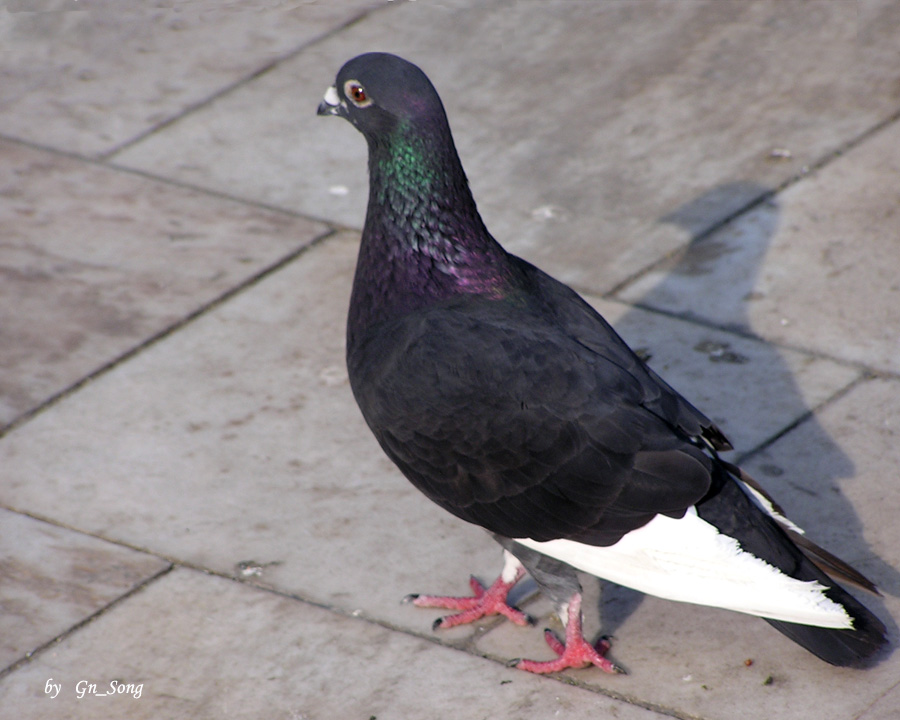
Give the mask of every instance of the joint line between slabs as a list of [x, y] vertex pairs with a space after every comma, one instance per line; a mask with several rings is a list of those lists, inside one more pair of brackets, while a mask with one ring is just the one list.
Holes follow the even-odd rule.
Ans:
[[45, 652], [48, 648], [52, 647], [67, 639], [79, 630], [92, 622], [99, 617], [166, 575], [174, 569], [175, 565], [171, 564], [141, 581], [136, 585], [112, 600], [102, 607], [82, 619], [58, 635], [25, 654], [0, 671], [0, 681], [23, 666], [28, 664]]
[[105, 363], [16, 417], [6, 425], [0, 428], [0, 439], [76, 392], [91, 382], [97, 379], [200, 318], [211, 312], [242, 292], [250, 288], [281, 269], [337, 233], [335, 229], [329, 228], [308, 242], [293, 250], [281, 258], [221, 293], [212, 299]]
[[41, 144], [33, 141], [0, 133], [0, 141], [17, 145], [41, 152], [117, 172], [124, 173], [176, 188], [186, 190], [210, 197], [237, 203], [265, 211], [284, 215], [322, 225], [335, 230], [361, 232], [360, 228], [347, 225], [324, 218], [257, 200], [228, 193], [218, 189], [190, 183], [171, 177], [160, 175], [141, 169], [104, 160], [96, 157]]
[[335, 26], [268, 61], [234, 81], [215, 90], [205, 97], [190, 104], [182, 110], [143, 130], [131, 137], [98, 154], [97, 159], [107, 160], [189, 116], [237, 90], [264, 75], [308, 49], [328, 39], [364, 19], [377, 8], [370, 8], [362, 11]]
[[741, 454], [735, 459], [734, 464], [740, 465], [769, 448], [789, 433], [798, 428], [820, 413], [824, 409], [834, 404], [860, 385], [874, 378], [871, 374], [861, 373], [845, 385], [839, 388], [824, 400], [808, 409], [797, 418], [749, 450]]

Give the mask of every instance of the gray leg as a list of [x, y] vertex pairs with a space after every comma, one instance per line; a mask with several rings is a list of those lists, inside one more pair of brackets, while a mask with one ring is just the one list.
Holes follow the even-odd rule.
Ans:
[[535, 581], [542, 592], [551, 599], [558, 611], [562, 610], [560, 616], [565, 624], [566, 614], [564, 609], [574, 594], [583, 592], [575, 571], [571, 566], [527, 548], [508, 538], [493, 534], [494, 539], [519, 560]]

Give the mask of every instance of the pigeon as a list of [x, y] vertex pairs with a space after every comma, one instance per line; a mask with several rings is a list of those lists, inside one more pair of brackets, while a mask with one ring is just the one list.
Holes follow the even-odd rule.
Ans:
[[429, 79], [416, 65], [388, 53], [366, 53], [344, 63], [317, 109], [319, 115], [344, 117], [364, 136], [368, 146], [369, 198], [353, 283], [346, 333], [346, 359], [352, 392], [365, 420], [383, 450], [418, 490], [456, 517], [485, 528], [503, 549], [503, 568], [489, 588], [471, 579], [472, 597], [409, 596], [415, 605], [459, 610], [435, 622], [436, 630], [499, 614], [522, 626], [532, 619], [509, 602], [509, 591], [527, 573], [553, 602], [565, 628], [564, 640], [544, 631], [556, 660], [518, 660], [520, 669], [542, 674], [594, 665], [611, 674], [624, 671], [606, 656], [610, 641], [588, 642], [583, 633], [581, 572], [660, 597], [756, 615], [823, 660], [836, 666], [867, 666], [887, 642], [883, 623], [835, 581], [878, 591], [861, 573], [810, 541], [755, 479], [719, 456], [732, 445], [715, 424], [658, 376], [577, 292], [502, 248], [482, 222], [455, 146], [443, 104]]

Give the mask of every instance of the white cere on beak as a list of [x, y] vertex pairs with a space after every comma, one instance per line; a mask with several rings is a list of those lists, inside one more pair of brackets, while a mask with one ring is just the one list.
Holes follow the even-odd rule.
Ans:
[[324, 102], [332, 107], [340, 105], [340, 98], [336, 89], [335, 86], [330, 86], [326, 91], [324, 97]]

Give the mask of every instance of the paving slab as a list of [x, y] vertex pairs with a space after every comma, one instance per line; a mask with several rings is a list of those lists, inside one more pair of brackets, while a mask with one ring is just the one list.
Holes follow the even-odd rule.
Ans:
[[890, 691], [861, 716], [859, 720], [895, 720], [898, 716], [898, 708], [900, 708], [900, 687], [895, 687]]
[[185, 189], [10, 142], [0, 140], [0, 309], [0, 428], [82, 378], [322, 235], [328, 228], [306, 220]]
[[[18, 315], [0, 324], [18, 334], [0, 344], [7, 418], [21, 413], [307, 245], [326, 229], [292, 216], [121, 171], [125, 166], [351, 226], [360, 224], [366, 196], [364, 142], [346, 124], [314, 117], [314, 109], [340, 63], [362, 50], [387, 49], [419, 61], [441, 90], [488, 226], [508, 247], [584, 288], [602, 293], [897, 112], [900, 15], [894, 2], [816, 3], [786, 1], [594, 3], [388, 3], [326, 41], [309, 42], [369, 5], [325, 3], [318, 21], [297, 3], [254, 3], [254, 13], [195, 2], [135, 14], [103, 3], [104, 17], [0, 18], [0, 69], [11, 89], [0, 102], [0, 133], [71, 152], [112, 158], [118, 169], [3, 141], [4, 257], [0, 304]], [[352, 403], [343, 365], [343, 326], [358, 235], [349, 232], [328, 239], [0, 438], [0, 504], [159, 555], [147, 555], [3, 510], [0, 543], [18, 538], [9, 556], [23, 568], [0, 592], [24, 612], [9, 657], [36, 646], [83, 619], [172, 559], [190, 565], [159, 578], [0, 680], [3, 711], [19, 717], [443, 717], [462, 704], [474, 717], [654, 717], [639, 704], [682, 718], [888, 718], [895, 709], [900, 671], [895, 653], [866, 673], [824, 665], [756, 618], [672, 603], [589, 581], [590, 630], [614, 633], [613, 655], [632, 675], [612, 678], [590, 670], [566, 673], [574, 687], [504, 669], [507, 657], [550, 657], [539, 630], [491, 621], [432, 635], [430, 621], [439, 614], [398, 604], [407, 591], [464, 592], [469, 571], [492, 580], [500, 554], [482, 531], [454, 520], [415, 492], [381, 453]], [[900, 605], [894, 412], [900, 400], [897, 379], [862, 380], [869, 366], [893, 371], [889, 272], [898, 258], [884, 239], [895, 226], [896, 129], [888, 126], [720, 233], [690, 247], [618, 297], [660, 312], [594, 300], [632, 344], [647, 350], [655, 367], [747, 450], [790, 430], [747, 464], [816, 540], [870, 574], [886, 595], [866, 602], [887, 622], [895, 646]], [[145, 682], [142, 697], [73, 697], [77, 680]], [[779, 287], [768, 321], [746, 309]], [[50, 676], [66, 684], [58, 704], [43, 695]], [[527, 607], [548, 622], [548, 601], [538, 595]], [[773, 241], [793, 226], [799, 228], [777, 258]], [[240, 578], [243, 584], [205, 574], [203, 569]], [[811, 278], [827, 265], [830, 283]]]
[[900, 185], [900, 124], [894, 123], [815, 173], [710, 236], [690, 245], [685, 252], [634, 282], [618, 297], [682, 315], [753, 333], [777, 343], [801, 347], [844, 360], [895, 373], [900, 371], [900, 285], [896, 270], [900, 265]]
[[[164, 2], [124, 3], [113, 0], [65, 0], [55, 3], [7, 0], [3, 4], [7, 12], [0, 13], [0, 72], [4, 90], [0, 105], [0, 134], [86, 155], [99, 156], [168, 121], [230, 85], [253, 75], [293, 50], [378, 4], [372, 0], [330, 0], [326, 2], [283, 3], [260, 0], [245, 4], [179, 0]], [[38, 7], [69, 12], [27, 12]]]
[[[150, 718], [282, 718], [296, 720], [329, 720], [333, 718], [432, 719], [455, 717], [525, 720], [554, 717], [607, 717], [625, 720], [651, 720], [659, 714], [563, 684], [521, 673], [500, 664], [452, 650], [369, 623], [346, 617], [227, 580], [179, 568], [1, 681], [5, 712], [17, 718], [66, 719], [107, 717]], [[44, 692], [50, 679], [62, 688], [54, 699]], [[126, 689], [121, 694], [105, 695], [113, 681]]]
[[[314, 110], [341, 64], [361, 51], [386, 50], [408, 57], [428, 72], [445, 101], [459, 150], [489, 229], [510, 249], [584, 289], [602, 293], [681, 244], [898, 111], [896, 39], [900, 22], [883, 1], [858, 14], [856, 3], [811, 3], [782, 0], [735, 3], [710, 2], [573, 3], [568, 1], [479, 3], [472, 0], [392, 3], [201, 110], [115, 156], [117, 162], [319, 216], [361, 228], [367, 193], [365, 142], [345, 123], [314, 117]], [[661, 220], [713, 186], [721, 192], [680, 227]], [[866, 38], [864, 62], [857, 38]]]
[[169, 565], [166, 561], [0, 508], [0, 578], [0, 669], [4, 669], [65, 632], [163, 570]]
[[[0, 440], [0, 460], [9, 479], [0, 490], [0, 502], [112, 539], [190, 563], [453, 644], [466, 645], [493, 627], [494, 621], [431, 636], [429, 627], [442, 611], [422, 611], [398, 602], [407, 592], [465, 593], [469, 572], [489, 581], [499, 568], [499, 550], [481, 530], [458, 521], [429, 502], [406, 482], [376, 446], [353, 403], [343, 364], [343, 327], [359, 235], [343, 232], [307, 250], [296, 260], [97, 380]], [[593, 300], [632, 342], [652, 353], [651, 362], [689, 397], [694, 397], [748, 445], [755, 445], [800, 419], [809, 407], [838, 393], [859, 376], [856, 370], [794, 352], [781, 354], [761, 343], [597, 299]], [[712, 362], [709, 348], [727, 346], [731, 361]], [[50, 459], [39, 452], [52, 439], [56, 451]], [[666, 656], [677, 667], [685, 660]]]

